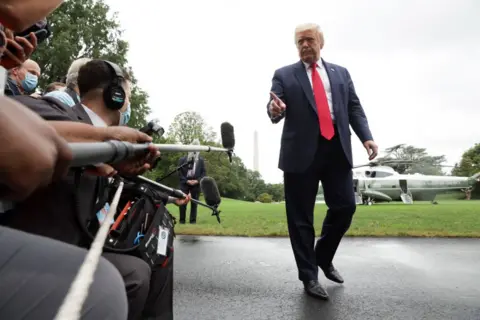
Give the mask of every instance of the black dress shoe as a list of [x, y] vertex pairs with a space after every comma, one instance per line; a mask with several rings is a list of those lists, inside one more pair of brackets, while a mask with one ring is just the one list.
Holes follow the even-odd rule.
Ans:
[[328, 299], [328, 293], [327, 293], [325, 288], [316, 280], [312, 280], [308, 281], [304, 281], [304, 288], [307, 294], [315, 298], [326, 300]]
[[332, 264], [330, 266], [326, 268], [322, 268], [322, 270], [324, 273], [327, 279], [337, 283], [344, 283], [344, 280], [337, 270], [336, 270]]

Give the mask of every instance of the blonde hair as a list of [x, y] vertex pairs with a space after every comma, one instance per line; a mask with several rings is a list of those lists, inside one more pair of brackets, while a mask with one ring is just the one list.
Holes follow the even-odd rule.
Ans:
[[295, 45], [297, 45], [297, 41], [298, 39], [297, 37], [298, 33], [308, 31], [310, 30], [315, 32], [318, 34], [320, 42], [320, 46], [323, 47], [324, 43], [324, 37], [323, 32], [318, 24], [312, 23], [305, 23], [299, 25], [295, 28], [294, 39]]

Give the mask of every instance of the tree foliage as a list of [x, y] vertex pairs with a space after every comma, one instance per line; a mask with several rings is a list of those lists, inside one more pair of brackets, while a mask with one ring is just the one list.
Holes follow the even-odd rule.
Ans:
[[[266, 184], [258, 172], [247, 169], [240, 157], [234, 155], [231, 164], [226, 154], [215, 152], [204, 152], [200, 154], [205, 160], [207, 175], [215, 179], [217, 183], [219, 191], [222, 197], [248, 201], [256, 201], [259, 195], [263, 193], [268, 193], [271, 197], [273, 201], [282, 201], [284, 198], [283, 185], [276, 185]], [[175, 117], [166, 135], [166, 138], [157, 139], [157, 143], [175, 143], [190, 144], [192, 140], [199, 139], [201, 143], [219, 147], [222, 146], [216, 140], [217, 134], [205, 121], [200, 114], [193, 112], [180, 113]], [[173, 172], [175, 173], [161, 182], [173, 186], [178, 186], [179, 182], [178, 174], [175, 171], [179, 163], [180, 158], [186, 154], [171, 152], [170, 153], [164, 152], [158, 167], [147, 175], [151, 178], [157, 179]]]
[[129, 125], [139, 128], [145, 124], [145, 118], [150, 112], [148, 105], [148, 95], [136, 85], [136, 80], [131, 69], [127, 64], [128, 43], [122, 39], [123, 32], [120, 28], [116, 13], [111, 13], [108, 5], [102, 0], [71, 0], [65, 2], [47, 18], [52, 28], [52, 36], [39, 46], [32, 57], [42, 68], [42, 75], [39, 81], [39, 88], [45, 88], [49, 83], [63, 80], [71, 63], [78, 58], [85, 57], [109, 60], [128, 70], [132, 77], [133, 84], [131, 101], [132, 111], [132, 118]]
[[[148, 94], [138, 87], [132, 69], [128, 66], [127, 56], [129, 45], [122, 37], [123, 33], [118, 22], [116, 13], [112, 13], [103, 0], [70, 0], [65, 2], [48, 18], [52, 31], [52, 36], [38, 47], [32, 59], [38, 62], [42, 69], [42, 75], [39, 82], [39, 89], [44, 88], [52, 82], [64, 80], [70, 64], [76, 59], [85, 57], [108, 60], [115, 63], [129, 71], [133, 82], [131, 99], [132, 115], [128, 126], [139, 128], [145, 125], [147, 117], [151, 111], [148, 105]], [[256, 201], [261, 194], [268, 194], [272, 201], [283, 201], [283, 184], [266, 184], [258, 172], [247, 169], [242, 160], [238, 156], [234, 156], [231, 164], [226, 153], [202, 153], [206, 163], [207, 174], [216, 180], [221, 196], [248, 201]], [[165, 136], [161, 138], [155, 138], [154, 143], [175, 143], [190, 144], [194, 139], [198, 139], [201, 143], [221, 147], [217, 134], [197, 112], [185, 112], [176, 116]], [[145, 175], [153, 179], [164, 177], [173, 172], [161, 182], [165, 184], [176, 187], [179, 183], [178, 175], [176, 171], [180, 157], [186, 154], [172, 152], [164, 152], [157, 168]]]
[[177, 115], [170, 126], [168, 131], [168, 135], [171, 140], [177, 143], [186, 144], [191, 144], [194, 139], [199, 139], [200, 143], [215, 142], [216, 138], [216, 134], [211, 127], [208, 126], [202, 117], [198, 113], [194, 112], [185, 112]]
[[444, 175], [442, 169], [442, 165], [446, 160], [444, 155], [436, 156], [432, 156], [428, 154], [425, 148], [418, 148], [411, 145], [399, 144], [386, 149], [387, 156], [383, 157], [377, 159], [381, 163], [394, 160], [394, 163], [387, 163], [387, 165], [392, 167], [396, 171], [401, 174], [409, 174], [418, 173], [428, 175]]
[[459, 176], [471, 176], [479, 172], [480, 172], [480, 143], [474, 144], [474, 146], [463, 153], [460, 163], [455, 165], [454, 169], [452, 171], [452, 175]]

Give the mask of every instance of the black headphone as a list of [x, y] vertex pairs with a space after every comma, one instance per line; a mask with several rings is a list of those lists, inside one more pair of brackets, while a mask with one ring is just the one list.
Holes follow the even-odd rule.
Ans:
[[120, 110], [124, 105], [126, 98], [126, 94], [124, 89], [122, 86], [122, 81], [125, 79], [122, 71], [119, 66], [109, 61], [103, 60], [111, 71], [114, 77], [113, 79], [103, 91], [103, 99], [105, 104], [109, 109], [116, 110]]

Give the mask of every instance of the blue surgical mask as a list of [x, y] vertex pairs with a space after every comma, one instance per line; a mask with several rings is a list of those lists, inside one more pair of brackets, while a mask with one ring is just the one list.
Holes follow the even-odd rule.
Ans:
[[26, 74], [25, 79], [21, 81], [21, 85], [25, 92], [32, 92], [37, 87], [38, 83], [38, 78], [36, 75], [29, 73], [31, 72], [26, 72]]
[[120, 116], [119, 125], [122, 126], [126, 126], [128, 123], [130, 119], [131, 115], [131, 111], [130, 102], [127, 106], [126, 110], [123, 112], [121, 112]]
[[65, 104], [70, 107], [73, 107], [75, 104], [74, 100], [71, 98], [69, 94], [63, 91], [58, 90], [47, 93], [47, 94], [43, 95], [46, 97], [51, 97], [55, 98], [59, 100]]

